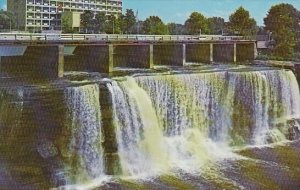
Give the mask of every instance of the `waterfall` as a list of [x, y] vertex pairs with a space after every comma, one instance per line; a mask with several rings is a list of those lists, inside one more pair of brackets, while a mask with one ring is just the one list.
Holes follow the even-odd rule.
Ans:
[[[152, 103], [151, 98], [147, 92], [138, 85], [134, 78], [128, 77], [123, 82], [112, 82], [108, 87], [112, 95], [113, 106], [117, 137], [122, 168], [126, 175], [154, 175], [160, 172], [167, 172], [172, 169], [182, 169], [187, 171], [196, 170], [210, 161], [228, 156], [228, 152], [226, 148], [222, 150], [216, 144], [206, 137], [205, 131], [200, 128], [189, 128], [180, 121], [181, 116], [184, 120], [184, 115], [180, 115], [176, 116], [177, 121], [171, 121], [174, 125], [175, 129], [168, 130], [164, 130], [161, 124], [159, 117]], [[197, 120], [198, 124], [202, 121], [200, 116], [196, 118], [196, 112], [194, 120]], [[180, 106], [184, 110], [184, 104]], [[178, 113], [176, 110], [174, 113]], [[163, 131], [168, 131], [167, 133]]]
[[120, 83], [120, 87], [116, 82], [107, 85], [112, 95], [113, 101], [114, 116], [117, 128], [117, 138], [119, 146], [119, 154], [121, 158], [122, 171], [129, 175], [140, 175], [158, 172], [157, 169], [162, 170], [167, 168], [167, 155], [163, 145], [163, 138], [155, 111], [152, 108], [152, 104], [150, 98], [143, 89], [139, 87], [132, 77], [127, 79], [127, 81]]
[[128, 77], [124, 80], [110, 83], [108, 87], [112, 95], [114, 117], [122, 167], [126, 175], [140, 175], [153, 172], [171, 170], [177, 168], [187, 170], [199, 169], [199, 167], [233, 155], [229, 146], [244, 145], [258, 145], [285, 140], [288, 134], [288, 121], [299, 119], [300, 109], [300, 103], [299, 88], [295, 77], [291, 70], [262, 70], [260, 71], [225, 71], [187, 74], [163, 75]]
[[102, 149], [101, 145], [102, 141], [101, 130], [101, 116], [99, 98], [99, 88], [97, 84], [88, 85], [77, 87], [67, 87], [64, 93], [67, 106], [65, 126], [64, 130], [62, 132], [60, 141], [61, 153], [66, 164], [67, 177], [66, 181], [71, 180], [71, 184], [78, 183], [84, 183], [84, 182], [101, 176], [104, 174], [103, 165]]
[[[160, 121], [167, 134], [177, 134], [184, 128], [190, 128], [197, 127], [207, 132], [208, 136], [215, 141], [220, 141], [229, 144], [247, 144], [247, 143], [259, 145], [267, 143], [268, 139], [273, 132], [280, 130], [285, 134], [286, 125], [289, 119], [294, 119], [299, 117], [300, 100], [298, 84], [292, 71], [282, 70], [267, 70], [265, 71], [227, 72], [222, 72], [157, 76], [136, 77], [136, 79], [140, 86], [149, 93], [153, 102], [158, 116], [160, 116]], [[279, 124], [283, 126], [278, 127]]]

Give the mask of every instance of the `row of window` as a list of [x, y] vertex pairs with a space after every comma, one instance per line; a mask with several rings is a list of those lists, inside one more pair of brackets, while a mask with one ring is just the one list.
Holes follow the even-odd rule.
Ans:
[[57, 6], [74, 5], [82, 5], [87, 6], [92, 5], [96, 6], [94, 5], [103, 5], [118, 6], [122, 6], [122, 2], [117, 2], [105, 1], [103, 2], [88, 3], [80, 2], [50, 2], [51, 3], [46, 2], [42, 3], [36, 2], [27, 2], [27, 5], [36, 6]]

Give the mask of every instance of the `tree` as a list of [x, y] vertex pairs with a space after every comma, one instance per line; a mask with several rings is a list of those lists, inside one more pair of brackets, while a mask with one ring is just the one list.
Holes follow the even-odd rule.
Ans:
[[127, 9], [126, 12], [126, 14], [121, 16], [120, 19], [121, 17], [122, 25], [121, 23], [123, 33], [129, 34], [133, 32], [134, 28], [135, 25], [137, 21], [136, 22], [136, 18], [132, 9]]
[[107, 18], [106, 22], [105, 20], [104, 31], [108, 34], [120, 34], [121, 30], [120, 29], [120, 17], [121, 16], [117, 17], [114, 15], [108, 15]]
[[162, 21], [158, 16], [149, 16], [143, 23], [143, 30], [145, 34], [158, 35], [165, 35], [169, 34], [168, 28]]
[[207, 19], [209, 27], [210, 33], [213, 34], [217, 35], [218, 34], [222, 34], [225, 27], [225, 22], [223, 18], [219, 17], [212, 17]]
[[104, 32], [105, 30], [105, 26], [108, 19], [104, 12], [100, 12], [96, 14], [95, 17], [95, 27], [97, 32]]
[[189, 34], [194, 34], [192, 35], [203, 33], [201, 34], [205, 34], [209, 33], [208, 23], [206, 18], [200, 13], [196, 12], [193, 12], [187, 20], [186, 19], [185, 26], [188, 33]]
[[16, 25], [16, 20], [14, 14], [8, 11], [6, 11], [0, 10], [0, 29], [6, 29], [4, 30], [14, 29]]
[[256, 21], [252, 18], [250, 18], [250, 16], [249, 11], [245, 10], [243, 7], [239, 7], [234, 13], [230, 15], [229, 19], [228, 28], [231, 33], [237, 35], [246, 36], [255, 35], [256, 33], [257, 28], [256, 25]]
[[290, 57], [292, 56], [294, 52], [294, 48], [296, 45], [297, 32], [299, 32], [300, 30], [300, 15], [299, 11], [289, 4], [285, 4], [283, 3], [271, 7], [271, 9], [269, 10], [266, 18], [264, 18], [265, 29], [271, 32], [272, 32], [272, 36], [274, 39], [276, 43], [274, 51], [274, 54], [278, 56], [285, 57]]
[[89, 32], [94, 28], [94, 14], [93, 12], [89, 10], [85, 10], [81, 16], [81, 24], [87, 34]]
[[64, 33], [71, 33], [73, 32], [72, 23], [73, 21], [72, 16], [72, 12], [64, 12], [62, 15], [61, 19], [62, 31]]
[[186, 33], [186, 31], [184, 25], [180, 24], [172, 23], [170, 23], [166, 26], [168, 26], [169, 33], [172, 35], [182, 35]]

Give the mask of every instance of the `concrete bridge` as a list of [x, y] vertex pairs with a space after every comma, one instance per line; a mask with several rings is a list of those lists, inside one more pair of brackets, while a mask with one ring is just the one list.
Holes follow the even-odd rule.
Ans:
[[37, 34], [19, 35], [21, 34], [12, 34], [10, 35], [0, 35], [0, 71], [10, 76], [24, 78], [38, 78], [49, 79], [62, 77], [65, 71], [84, 71], [106, 73], [111, 73], [115, 67], [142, 68], [151, 68], [155, 65], [184, 66], [186, 62], [195, 62], [206, 63], [221, 62], [223, 63], [250, 62], [254, 60], [256, 55], [256, 41], [234, 36], [230, 37], [216, 36], [161, 36], [139, 35], [73, 35], [73, 37], [58, 34], [57, 38], [51, 37], [48, 33], [44, 36]]

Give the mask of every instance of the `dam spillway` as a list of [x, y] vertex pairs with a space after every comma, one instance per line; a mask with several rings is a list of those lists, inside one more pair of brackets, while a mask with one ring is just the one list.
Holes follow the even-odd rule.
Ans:
[[[12, 86], [1, 86], [1, 138], [0, 142], [1, 152], [1, 164], [5, 169], [1, 171], [0, 185], [5, 188], [18, 189], [45, 189], [58, 187], [74, 189], [97, 187], [108, 187], [101, 182], [114, 175], [122, 178], [131, 177], [151, 181], [142, 183], [141, 188], [150, 183], [150, 187], [162, 189], [167, 185], [176, 185], [168, 179], [183, 173], [182, 180], [187, 181], [195, 175], [201, 177], [193, 180], [192, 186], [196, 188], [257, 187], [267, 187], [252, 181], [249, 185], [246, 175], [244, 181], [237, 180], [237, 176], [228, 174], [220, 168], [208, 172], [207, 167], [211, 169], [235, 160], [243, 160], [250, 154], [243, 148], [252, 147], [257, 152], [256, 147], [262, 147], [268, 144], [297, 140], [299, 136], [300, 97], [298, 84], [294, 73], [290, 70], [256, 67], [218, 67], [199, 71], [195, 69], [170, 70], [162, 73], [136, 73], [130, 76], [108, 78], [79, 76], [71, 73], [62, 81], [54, 81], [52, 85]], [[285, 187], [284, 183], [271, 178], [266, 181], [277, 187]], [[128, 183], [120, 181], [120, 186], [112, 184], [111, 188], [126, 187]], [[289, 168], [292, 176], [298, 174], [296, 169]], [[292, 187], [296, 187], [300, 182], [291, 180]], [[189, 187], [183, 181], [180, 187]], [[299, 150], [295, 147], [296, 157]]]

